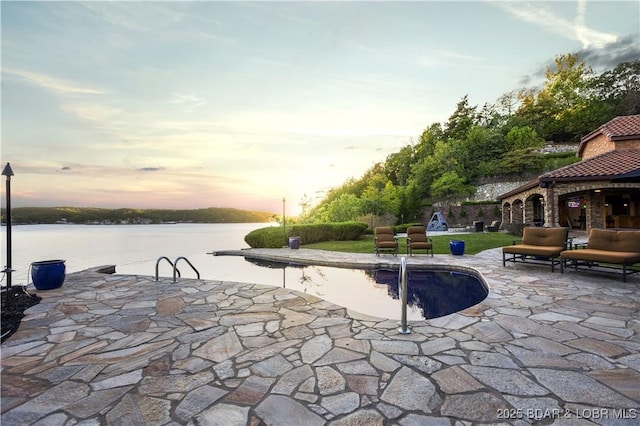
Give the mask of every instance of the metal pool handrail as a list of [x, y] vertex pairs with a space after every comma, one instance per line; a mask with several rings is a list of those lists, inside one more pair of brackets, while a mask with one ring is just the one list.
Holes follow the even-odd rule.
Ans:
[[174, 272], [174, 283], [175, 281], [175, 276], [176, 270], [179, 278], [181, 276], [180, 272], [174, 264], [169, 258], [165, 256], [162, 256], [157, 259], [155, 269], [155, 282], [159, 281], [159, 265], [162, 260], [166, 260], [171, 266]]
[[410, 334], [411, 332], [407, 325], [407, 301], [408, 297], [407, 286], [407, 261], [405, 257], [402, 257], [401, 260], [399, 274], [399, 281], [400, 297], [402, 302], [401, 321], [401, 327], [397, 330], [401, 334]]
[[198, 279], [200, 279], [200, 274], [198, 270], [194, 266], [186, 257], [183, 256], [177, 257], [173, 263], [167, 256], [162, 256], [157, 259], [156, 263], [155, 272], [156, 272], [155, 279], [156, 283], [159, 279], [159, 264], [162, 260], [166, 260], [172, 267], [173, 271], [173, 280], [174, 284], [177, 281], [176, 276], [181, 278], [181, 273], [177, 266], [178, 262], [182, 260], [186, 261], [187, 263], [193, 270], [196, 274]]
[[183, 260], [187, 262], [187, 263], [197, 275], [197, 279], [200, 279], [200, 274], [199, 272], [194, 266], [186, 257], [183, 256], [177, 257], [174, 262], [173, 281], [174, 282], [176, 282], [176, 274], [178, 261]]

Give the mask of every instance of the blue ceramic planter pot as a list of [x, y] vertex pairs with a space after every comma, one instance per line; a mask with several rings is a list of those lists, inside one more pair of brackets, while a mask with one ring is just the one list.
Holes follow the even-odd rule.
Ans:
[[289, 237], [289, 248], [292, 249], [299, 249], [300, 245], [300, 237]]
[[465, 242], [460, 240], [454, 240], [450, 241], [450, 246], [451, 254], [454, 255], [462, 255], [464, 254], [465, 246]]
[[48, 290], [58, 288], [64, 283], [66, 269], [65, 260], [48, 260], [46, 261], [33, 262], [31, 265], [31, 278], [37, 290]]

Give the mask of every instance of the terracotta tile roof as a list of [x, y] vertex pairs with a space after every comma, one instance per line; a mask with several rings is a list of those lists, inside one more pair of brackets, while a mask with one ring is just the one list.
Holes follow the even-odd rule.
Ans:
[[615, 150], [613, 151], [563, 167], [539, 176], [539, 178], [529, 182], [513, 190], [498, 196], [499, 199], [504, 199], [533, 188], [541, 184], [556, 181], [563, 182], [593, 180], [593, 181], [619, 179], [630, 179], [635, 182], [640, 179], [640, 149]]
[[617, 178], [621, 178], [627, 175], [636, 175], [640, 170], [640, 149], [627, 149], [625, 150], [616, 150], [585, 160], [578, 162], [547, 173], [540, 176], [540, 182], [584, 180], [607, 180]]
[[602, 134], [606, 136], [613, 141], [620, 141], [640, 138], [640, 115], [632, 115], [628, 116], [619, 116], [602, 125], [597, 129], [583, 137], [577, 152], [578, 156], [581, 156], [584, 148], [590, 140]]

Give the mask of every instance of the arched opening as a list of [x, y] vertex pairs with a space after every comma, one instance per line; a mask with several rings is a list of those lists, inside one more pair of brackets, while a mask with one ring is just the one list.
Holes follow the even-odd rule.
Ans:
[[532, 223], [536, 226], [545, 226], [545, 202], [544, 197], [538, 194], [535, 194], [527, 201], [531, 203], [532, 213]]

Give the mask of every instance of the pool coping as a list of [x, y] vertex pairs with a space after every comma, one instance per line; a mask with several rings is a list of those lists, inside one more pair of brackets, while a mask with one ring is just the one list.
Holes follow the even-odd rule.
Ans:
[[[349, 253], [345, 255], [357, 257], [353, 260], [348, 260], [332, 258], [326, 259], [318, 259], [320, 253], [337, 253], [313, 249], [252, 249], [224, 250], [211, 253], [216, 256], [241, 256], [250, 259], [269, 261], [294, 266], [321, 266], [348, 269], [355, 269], [373, 271], [381, 269], [386, 270], [399, 270], [403, 256], [407, 261], [407, 270], [420, 271], [442, 271], [466, 273], [473, 276], [479, 280], [487, 294], [483, 300], [467, 308], [440, 317], [417, 320], [409, 320], [409, 323], [432, 320], [437, 318], [441, 318], [458, 313], [462, 313], [466, 310], [474, 309], [481, 304], [492, 294], [491, 286], [480, 270], [470, 266], [453, 264], [452, 260], [460, 260], [461, 256], [447, 255], [438, 255], [438, 257], [425, 256], [405, 256], [401, 255], [395, 256], [376, 256], [372, 259], [371, 255]], [[378, 317], [383, 320], [395, 320], [390, 318]], [[350, 312], [355, 310], [347, 308]], [[306, 257], [308, 253], [312, 257]], [[305, 257], [301, 257], [302, 252]]]

